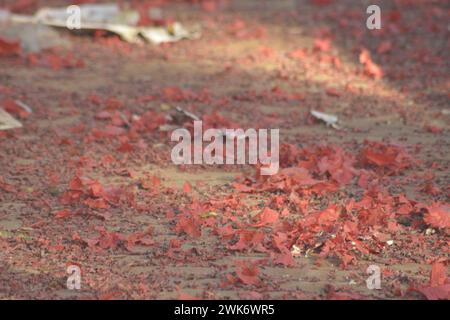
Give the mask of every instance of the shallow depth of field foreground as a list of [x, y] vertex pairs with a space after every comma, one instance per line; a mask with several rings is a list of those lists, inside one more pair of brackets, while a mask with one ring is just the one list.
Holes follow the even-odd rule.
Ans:
[[[132, 40], [104, 30], [71, 30], [67, 28], [5, 23], [0, 25], [0, 206], [0, 299], [448, 299], [450, 294], [449, 250], [450, 214], [450, 144], [449, 11], [445, 1], [249, 0], [121, 1], [121, 9], [140, 13], [138, 26], [161, 27], [174, 42], [156, 44], [141, 35]], [[261, 165], [173, 165], [171, 132], [179, 127], [192, 131], [194, 119], [202, 120], [204, 128], [280, 129], [279, 172], [271, 176], [261, 175]], [[0, 0], [0, 9], [14, 17], [30, 17], [42, 8], [67, 8], [69, 0]], [[368, 30], [366, 8], [373, 3], [381, 8], [382, 29]], [[80, 270], [80, 290], [68, 287], [69, 270]], [[188, 35], [175, 39], [178, 23]], [[106, 1], [77, 1], [92, 4]]]

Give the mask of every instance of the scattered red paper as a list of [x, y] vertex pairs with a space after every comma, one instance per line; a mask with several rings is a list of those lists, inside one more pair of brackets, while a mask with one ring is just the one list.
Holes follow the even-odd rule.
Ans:
[[267, 207], [266, 207], [258, 217], [258, 222], [253, 225], [254, 227], [273, 226], [275, 222], [277, 222], [279, 217], [279, 213]]
[[3, 38], [0, 37], [0, 57], [3, 56], [19, 56], [21, 53], [21, 46], [19, 41], [16, 41]]
[[436, 203], [428, 207], [428, 212], [425, 214], [424, 221], [428, 224], [435, 228], [450, 229], [450, 206], [444, 204], [440, 204]]
[[259, 270], [255, 263], [251, 262], [241, 261], [236, 261], [235, 263], [237, 276], [241, 282], [247, 285], [257, 285], [260, 283], [259, 276]]

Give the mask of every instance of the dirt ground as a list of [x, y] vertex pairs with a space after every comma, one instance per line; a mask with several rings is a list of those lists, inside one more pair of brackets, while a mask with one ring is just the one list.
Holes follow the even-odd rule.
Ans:
[[[63, 32], [70, 45], [30, 56], [0, 57], [0, 101], [21, 100], [33, 108], [32, 114], [16, 114], [24, 128], [0, 132], [0, 299], [8, 299], [330, 299], [416, 299], [449, 297], [448, 267], [450, 218], [449, 199], [450, 94], [448, 8], [443, 1], [376, 1], [382, 7], [383, 27], [378, 32], [366, 29], [365, 1], [244, 0], [240, 1], [161, 1], [165, 15], [201, 31], [201, 38], [162, 45], [129, 44], [112, 35], [79, 35]], [[254, 166], [172, 165], [170, 133], [160, 129], [163, 124], [175, 125], [166, 118], [177, 106], [200, 116], [208, 127], [280, 128], [280, 173], [269, 178], [259, 177]], [[66, 289], [67, 267], [73, 263], [82, 269], [82, 289], [73, 291]], [[309, 115], [312, 109], [339, 116], [341, 130], [336, 130]], [[368, 265], [381, 267], [381, 290], [369, 290], [366, 285]], [[36, 5], [22, 9], [32, 13], [37, 6], [67, 3], [63, 1], [35, 1]], [[14, 1], [0, 1], [0, 6], [12, 6]]]

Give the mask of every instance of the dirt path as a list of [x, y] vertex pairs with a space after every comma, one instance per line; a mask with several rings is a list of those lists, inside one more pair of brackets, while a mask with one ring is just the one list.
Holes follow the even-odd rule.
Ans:
[[[166, 5], [165, 12], [188, 26], [201, 25], [202, 38], [163, 46], [130, 45], [114, 37], [66, 36], [73, 47], [36, 57], [44, 64], [36, 67], [27, 57], [0, 58], [0, 99], [20, 99], [33, 107], [33, 113], [22, 120], [24, 128], [0, 134], [0, 299], [38, 298], [147, 299], [201, 298], [210, 299], [259, 299], [424, 298], [412, 288], [429, 288], [431, 264], [445, 265], [448, 258], [449, 172], [449, 50], [446, 8], [438, 1], [425, 4], [419, 1], [400, 1], [397, 7], [383, 0], [386, 23], [381, 32], [372, 32], [361, 27], [365, 22], [365, 8], [347, 0], [321, 6], [308, 1], [219, 1], [212, 13], [184, 1]], [[157, 128], [177, 105], [198, 115], [210, 126], [280, 128], [281, 167], [298, 168], [293, 178], [282, 174], [259, 181], [252, 166], [174, 166], [170, 159], [170, 136]], [[66, 267], [72, 263], [82, 267], [82, 291], [71, 291], [66, 289]], [[344, 130], [337, 131], [313, 119], [308, 113], [312, 109], [338, 115]], [[378, 265], [382, 271], [382, 290], [366, 289], [367, 266]], [[380, 79], [360, 62], [362, 47], [370, 51], [371, 59], [385, 72]], [[276, 222], [255, 227], [266, 207], [278, 213]], [[304, 182], [310, 178], [321, 182], [305, 186]], [[429, 217], [434, 214], [444, 217], [438, 221]]]

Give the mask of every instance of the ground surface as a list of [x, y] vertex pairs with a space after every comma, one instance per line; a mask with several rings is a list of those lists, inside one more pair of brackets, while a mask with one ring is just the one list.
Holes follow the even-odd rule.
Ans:
[[[442, 1], [382, 1], [383, 27], [379, 32], [365, 29], [365, 6], [352, 1], [249, 1], [207, 2], [202, 6], [187, 2], [163, 3], [166, 14], [188, 26], [201, 26], [202, 38], [162, 46], [130, 45], [114, 37], [64, 34], [72, 46], [31, 56], [0, 57], [0, 99], [20, 99], [33, 108], [33, 113], [20, 115], [24, 128], [0, 132], [0, 299], [41, 298], [143, 299], [205, 298], [336, 299], [357, 298], [448, 298], [449, 286], [446, 276], [449, 242], [449, 63], [448, 10]], [[280, 128], [281, 167], [278, 175], [265, 179], [257, 175], [253, 166], [173, 166], [170, 159], [170, 135], [160, 129], [177, 106], [199, 115], [209, 127]], [[66, 290], [66, 267], [72, 263], [82, 267], [82, 291]], [[340, 116], [342, 130], [336, 130], [310, 117], [311, 108]], [[366, 289], [367, 266], [378, 265], [382, 272], [382, 290]], [[59, 1], [38, 1], [40, 5], [63, 3]], [[4, 5], [13, 5], [13, 1], [0, 1]]]

